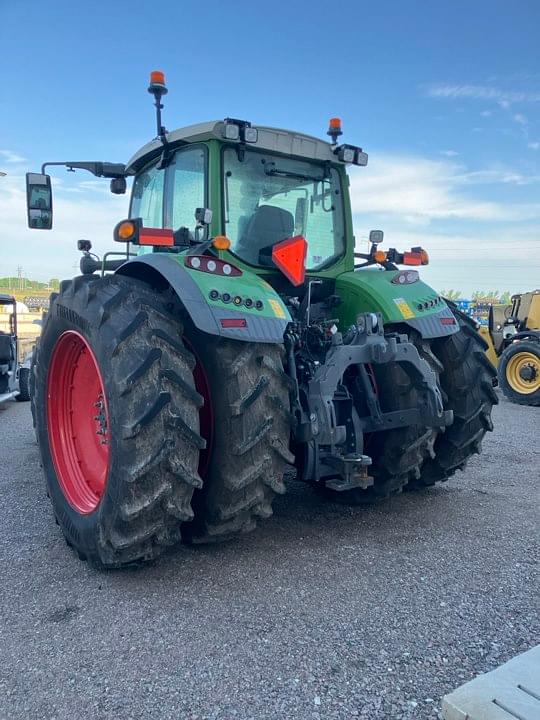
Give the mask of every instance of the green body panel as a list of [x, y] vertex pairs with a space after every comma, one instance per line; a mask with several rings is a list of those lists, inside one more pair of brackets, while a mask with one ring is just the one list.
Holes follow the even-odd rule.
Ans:
[[413, 318], [421, 318], [436, 314], [446, 307], [444, 302], [433, 289], [420, 280], [409, 284], [395, 284], [390, 281], [402, 271], [370, 270], [358, 270], [340, 275], [336, 282], [336, 293], [342, 300], [342, 304], [336, 308], [336, 315], [340, 322], [340, 330], [343, 331], [355, 322], [358, 314], [364, 312], [381, 312], [384, 323], [402, 323]]
[[[266, 281], [249, 270], [243, 270], [241, 276], [232, 277], [195, 270], [185, 266], [185, 254], [170, 255], [182, 266], [197, 285], [209, 305], [232, 312], [241, 311], [243, 315], [253, 315], [262, 319], [267, 318], [291, 321], [290, 314], [280, 297]], [[220, 294], [229, 293], [234, 300], [226, 304], [220, 299], [214, 300], [209, 297], [212, 290], [216, 290]], [[255, 303], [259, 300], [263, 302], [263, 309], [257, 310], [254, 306], [246, 308], [245, 301], [248, 297]], [[242, 302], [237, 304], [233, 303], [235, 298], [241, 298]]]

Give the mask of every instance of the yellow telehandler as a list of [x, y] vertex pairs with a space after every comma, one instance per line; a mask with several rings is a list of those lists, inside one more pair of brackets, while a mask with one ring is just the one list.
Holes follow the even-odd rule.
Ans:
[[489, 310], [488, 325], [480, 327], [480, 332], [488, 344], [486, 354], [498, 371], [499, 384], [506, 397], [513, 402], [525, 405], [540, 406], [540, 289], [512, 296], [510, 305], [492, 305]]

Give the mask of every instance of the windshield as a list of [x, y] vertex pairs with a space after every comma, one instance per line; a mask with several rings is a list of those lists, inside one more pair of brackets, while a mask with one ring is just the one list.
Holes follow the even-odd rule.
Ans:
[[305, 267], [312, 270], [319, 269], [343, 253], [345, 246], [342, 194], [338, 172], [318, 163], [275, 156], [246, 149], [241, 162], [235, 148], [228, 148], [224, 150], [225, 220], [225, 232], [231, 241], [231, 250], [243, 260], [254, 265], [267, 265], [271, 263], [271, 249], [274, 244], [289, 237], [301, 235], [306, 239], [308, 247]]

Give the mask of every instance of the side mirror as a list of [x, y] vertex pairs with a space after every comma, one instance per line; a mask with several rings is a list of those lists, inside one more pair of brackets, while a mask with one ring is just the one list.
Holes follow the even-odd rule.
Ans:
[[28, 227], [32, 229], [51, 229], [53, 216], [52, 207], [52, 192], [50, 176], [45, 174], [27, 173], [26, 180]]
[[369, 234], [369, 242], [376, 245], [382, 243], [383, 241], [384, 236], [384, 232], [380, 230], [371, 230]]

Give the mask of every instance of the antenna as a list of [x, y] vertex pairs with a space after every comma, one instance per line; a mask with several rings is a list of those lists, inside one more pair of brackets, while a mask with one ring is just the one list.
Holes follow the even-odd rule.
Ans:
[[161, 71], [152, 71], [150, 74], [150, 84], [147, 91], [154, 96], [156, 111], [157, 135], [165, 146], [167, 143], [166, 134], [166, 130], [161, 121], [161, 111], [164, 107], [161, 101], [163, 95], [167, 94], [168, 90], [165, 84], [165, 74]]

